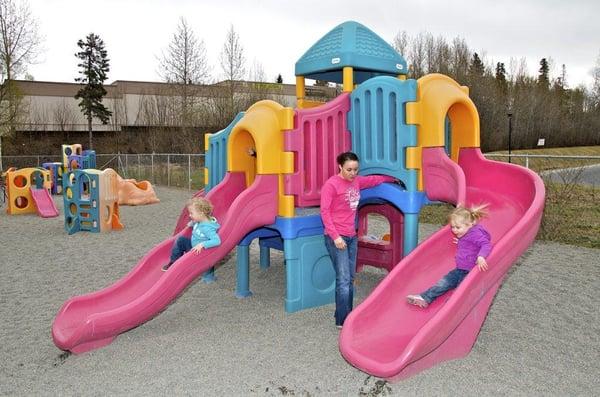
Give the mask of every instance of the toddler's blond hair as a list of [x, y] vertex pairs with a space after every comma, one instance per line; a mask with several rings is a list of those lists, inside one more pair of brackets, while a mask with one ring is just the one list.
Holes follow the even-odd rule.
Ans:
[[451, 212], [448, 216], [448, 222], [451, 222], [453, 220], [461, 222], [464, 224], [475, 223], [487, 215], [487, 210], [488, 204], [481, 204], [477, 206], [473, 206], [468, 208], [460, 205]]
[[213, 207], [212, 203], [207, 199], [203, 197], [194, 197], [189, 200], [188, 201], [188, 206], [192, 207], [197, 211], [204, 214], [206, 217], [210, 217], [212, 213]]

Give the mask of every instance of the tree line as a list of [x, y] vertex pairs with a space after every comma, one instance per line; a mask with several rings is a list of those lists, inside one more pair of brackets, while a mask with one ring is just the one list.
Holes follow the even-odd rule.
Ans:
[[539, 139], [544, 139], [547, 147], [600, 145], [600, 54], [593, 72], [594, 84], [590, 91], [583, 86], [569, 87], [566, 65], [562, 65], [558, 76], [550, 76], [552, 59], [541, 58], [537, 76], [532, 76], [528, 73], [526, 61], [512, 58], [507, 62], [487, 61], [478, 53], [470, 49], [466, 41], [458, 36], [450, 41], [443, 37], [435, 37], [426, 31], [412, 36], [402, 30], [394, 38], [392, 44], [399, 53], [404, 55], [410, 67], [408, 77], [417, 79], [429, 73], [441, 73], [451, 77], [461, 84], [469, 87], [469, 94], [478, 109], [480, 119], [482, 150], [487, 151], [508, 149], [508, 117], [512, 117], [511, 147], [515, 149], [528, 149], [536, 147]]
[[[559, 76], [551, 75], [552, 59], [540, 59], [538, 75], [529, 75], [525, 60], [510, 59], [506, 62], [492, 62], [471, 49], [465, 40], [457, 37], [451, 40], [424, 32], [413, 36], [401, 31], [393, 39], [392, 45], [410, 64], [409, 77], [417, 79], [428, 73], [442, 73], [469, 87], [470, 95], [479, 110], [483, 151], [502, 150], [508, 147], [508, 117], [512, 119], [511, 148], [535, 148], [540, 138], [544, 138], [547, 146], [600, 145], [600, 56], [594, 69], [594, 83], [591, 89], [569, 86], [566, 66], [562, 65]], [[197, 129], [209, 127], [214, 130], [224, 127], [241, 111], [260, 99], [283, 99], [277, 94], [276, 83], [282, 83], [281, 74], [275, 79], [267, 78], [261, 63], [255, 60], [249, 69], [240, 36], [231, 25], [226, 35], [219, 57], [218, 85], [207, 91], [207, 84], [216, 84], [203, 40], [197, 36], [187, 21], [182, 16], [168, 46], [157, 55], [157, 73], [162, 81], [170, 83], [164, 90], [143, 96], [138, 106], [136, 125], [144, 126], [147, 139], [154, 147], [173, 151], [198, 145]], [[2, 148], [2, 137], [14, 132], [14, 124], [33, 123], [40, 115], [23, 104], [12, 83], [13, 79], [26, 76], [27, 66], [34, 62], [41, 49], [42, 41], [37, 22], [25, 0], [0, 0], [0, 78], [0, 155]], [[108, 53], [99, 35], [91, 33], [77, 43], [79, 50], [76, 54], [80, 76], [74, 80], [83, 86], [76, 96], [88, 126], [92, 148], [92, 117], [105, 124], [129, 125], [127, 104], [114, 98], [107, 98], [103, 85], [109, 71]], [[68, 120], [75, 117], [66, 110], [53, 112], [56, 118], [66, 119], [57, 123], [68, 129]], [[327, 85], [322, 80], [315, 85]], [[178, 137], [173, 138], [174, 127]]]

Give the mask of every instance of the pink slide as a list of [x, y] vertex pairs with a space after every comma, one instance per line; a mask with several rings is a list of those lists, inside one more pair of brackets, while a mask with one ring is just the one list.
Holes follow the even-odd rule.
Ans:
[[44, 188], [39, 189], [35, 188], [30, 188], [31, 194], [36, 206], [37, 212], [41, 217], [48, 218], [53, 217], [57, 217], [59, 214], [58, 210], [49, 192]]
[[[339, 341], [341, 353], [351, 364], [369, 374], [391, 380], [404, 379], [438, 363], [467, 355], [474, 344], [492, 301], [509, 268], [534, 240], [540, 225], [544, 202], [544, 185], [538, 175], [527, 169], [515, 165], [485, 160], [478, 147], [460, 150], [459, 165], [464, 175], [467, 205], [489, 203], [489, 215], [481, 223], [491, 232], [494, 248], [487, 259], [489, 267], [485, 272], [474, 269], [457, 289], [442, 296], [424, 310], [406, 303], [406, 295], [424, 291], [454, 267], [455, 246], [448, 225], [430, 237], [399, 263], [364, 302], [355, 309], [346, 320]], [[453, 170], [443, 173], [443, 164], [437, 163], [437, 175], [448, 182], [454, 180], [460, 184], [462, 177]], [[452, 194], [458, 202], [461, 195], [459, 188]], [[423, 164], [427, 162], [428, 151], [423, 150]]]
[[[215, 187], [207, 196], [214, 204], [214, 214], [222, 226], [219, 232], [222, 242], [220, 246], [202, 251], [199, 255], [192, 252], [185, 254], [166, 272], [161, 271], [161, 266], [168, 261], [175, 236], [164, 241], [148, 252], [131, 272], [111, 286], [96, 292], [71, 298], [63, 305], [56, 317], [52, 326], [52, 336], [57, 347], [77, 353], [81, 353], [107, 345], [119, 334], [140, 325], [158, 314], [185, 289], [188, 285], [216, 263], [235, 247], [241, 238], [254, 229], [274, 222], [278, 211], [277, 189], [278, 183], [278, 175], [257, 175], [255, 181], [249, 188], [245, 188], [245, 175], [241, 173], [228, 173], [222, 183]], [[178, 235], [191, 235], [191, 229], [187, 226]]]

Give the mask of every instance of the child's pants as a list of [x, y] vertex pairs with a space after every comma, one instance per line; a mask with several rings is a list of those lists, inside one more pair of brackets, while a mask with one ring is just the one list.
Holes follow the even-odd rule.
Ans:
[[463, 280], [467, 276], [469, 272], [468, 270], [458, 269], [456, 268], [448, 273], [433, 286], [424, 292], [420, 294], [421, 297], [429, 303], [430, 303], [443, 294], [448, 291], [457, 287]]
[[191, 240], [190, 238], [182, 237], [178, 237], [172, 248], [170, 259], [170, 263], [173, 263], [187, 252], [192, 249]]

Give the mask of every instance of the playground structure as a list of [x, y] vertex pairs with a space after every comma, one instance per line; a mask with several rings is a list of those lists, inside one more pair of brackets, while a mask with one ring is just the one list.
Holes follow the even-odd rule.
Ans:
[[134, 206], [152, 204], [160, 202], [151, 183], [145, 180], [139, 182], [134, 179], [123, 179], [121, 176], [117, 175], [118, 193], [118, 205], [129, 205]]
[[113, 169], [107, 169], [102, 171], [91, 169], [82, 170], [76, 169], [63, 174], [63, 196], [65, 219], [65, 229], [70, 235], [80, 231], [99, 232], [113, 230], [121, 230], [123, 226], [119, 218], [118, 189], [118, 175]]
[[50, 194], [51, 183], [49, 171], [39, 168], [24, 168], [22, 169], [9, 169], [5, 175], [7, 200], [8, 204], [6, 210], [8, 214], [14, 215], [32, 213], [36, 213], [43, 218], [55, 217], [59, 214]]
[[[286, 265], [285, 309], [290, 312], [333, 302], [335, 276], [323, 242], [323, 228], [318, 211], [321, 185], [337, 171], [335, 156], [350, 149], [360, 155], [361, 175], [386, 174], [401, 180], [405, 186], [385, 184], [363, 191], [359, 213], [359, 267], [366, 265], [385, 267], [390, 273], [346, 320], [340, 336], [340, 351], [348, 362], [367, 373], [392, 380], [402, 379], [440, 362], [469, 354], [492, 300], [510, 266], [532, 242], [540, 225], [545, 191], [539, 176], [520, 166], [484, 160], [479, 148], [479, 117], [467, 89], [444, 75], [431, 74], [417, 80], [407, 79], [406, 61], [376, 34], [356, 22], [344, 22], [315, 43], [296, 63], [297, 109], [286, 108], [272, 101], [260, 101], [238, 115], [226, 129], [206, 137], [206, 188], [200, 192], [214, 203], [214, 214], [221, 224], [221, 246], [182, 256], [167, 272], [160, 271], [177, 236], [190, 236], [185, 209], [179, 219], [174, 235], [149, 251], [125, 278], [101, 291], [69, 299], [58, 312], [51, 331], [57, 347], [79, 353], [104, 346], [120, 334], [156, 316], [192, 282], [237, 246], [238, 254], [236, 295], [250, 296], [248, 246], [252, 240], [259, 238], [262, 268], [269, 265], [269, 248], [282, 249]], [[406, 303], [405, 295], [423, 290], [454, 267], [454, 247], [447, 225], [417, 247], [419, 211], [431, 200], [460, 204], [489, 203], [489, 216], [482, 222], [492, 235], [494, 248], [488, 259], [489, 271], [473, 270], [461, 285], [423, 310]], [[305, 100], [305, 77], [343, 84], [343, 93], [327, 104]], [[370, 212], [384, 216], [390, 224], [390, 239], [365, 240]]]

